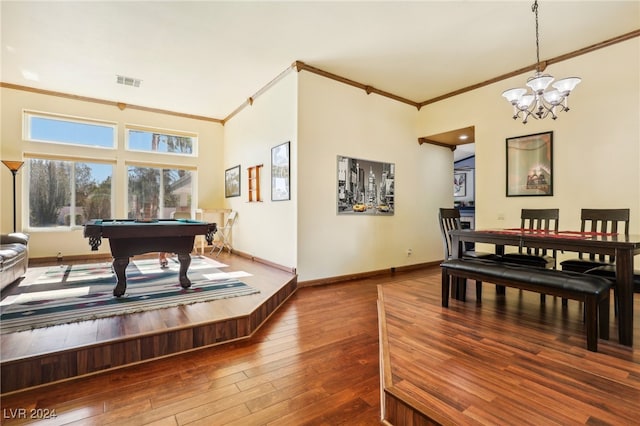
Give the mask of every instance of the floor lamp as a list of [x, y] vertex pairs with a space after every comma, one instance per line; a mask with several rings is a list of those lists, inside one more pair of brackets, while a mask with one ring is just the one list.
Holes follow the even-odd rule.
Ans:
[[2, 160], [2, 162], [8, 167], [11, 172], [13, 176], [13, 231], [16, 232], [16, 176], [18, 171], [24, 163], [23, 161], [10, 161]]

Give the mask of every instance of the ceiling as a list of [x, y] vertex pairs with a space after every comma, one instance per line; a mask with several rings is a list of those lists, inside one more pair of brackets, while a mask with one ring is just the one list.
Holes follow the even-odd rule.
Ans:
[[[156, 1], [75, 1], [1, 1], [1, 82], [223, 120], [296, 61], [416, 102], [423, 102], [531, 65], [535, 62], [535, 22], [530, 1], [373, 1], [331, 2], [288, 1], [284, 2]], [[543, 1], [539, 3], [540, 59], [552, 58], [640, 29], [640, 1]], [[116, 75], [141, 79], [140, 88], [116, 84]]]

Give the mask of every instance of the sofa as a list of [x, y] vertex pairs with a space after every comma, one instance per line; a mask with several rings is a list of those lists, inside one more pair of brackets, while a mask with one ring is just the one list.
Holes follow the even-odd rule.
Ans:
[[0, 234], [0, 290], [12, 283], [21, 277], [26, 273], [28, 265], [28, 245], [29, 235], [22, 233], [13, 233], [9, 234]]

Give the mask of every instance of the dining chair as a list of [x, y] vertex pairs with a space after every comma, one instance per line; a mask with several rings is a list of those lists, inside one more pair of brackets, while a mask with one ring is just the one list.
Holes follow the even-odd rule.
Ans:
[[[581, 224], [580, 231], [585, 232], [611, 234], [623, 232], [625, 236], [629, 234], [629, 227], [630, 209], [581, 209]], [[560, 263], [562, 270], [584, 273], [588, 272], [595, 275], [606, 276], [613, 280], [614, 298], [614, 311], [616, 315], [618, 311], [618, 301], [615, 283], [615, 256], [611, 255], [578, 253], [578, 257], [565, 260]], [[567, 305], [567, 299], [562, 300], [563, 305]], [[634, 274], [634, 282], [639, 274]]]
[[[455, 208], [439, 208], [439, 222], [444, 252], [444, 260], [452, 259], [453, 254], [452, 241], [449, 231], [453, 230], [462, 229], [459, 209]], [[497, 260], [498, 258], [495, 254], [486, 252], [481, 252], [473, 250], [466, 250], [464, 243], [462, 257], [470, 259], [493, 259]], [[466, 280], [451, 282], [453, 286], [453, 293], [460, 299], [464, 301], [466, 298]], [[480, 302], [482, 293], [482, 281], [476, 281], [476, 300]], [[455, 277], [451, 280], [457, 280]]]
[[[501, 259], [503, 262], [544, 269], [556, 269], [556, 250], [551, 251], [552, 255], [549, 255], [549, 249], [543, 248], [519, 247], [518, 253], [505, 253]], [[522, 209], [520, 228], [525, 230], [546, 232], [553, 231], [558, 232], [559, 214], [559, 209]], [[546, 295], [541, 292], [540, 297], [541, 304], [546, 301]]]
[[[507, 253], [502, 256], [503, 261], [510, 263], [515, 263], [527, 266], [538, 267], [548, 269], [555, 269], [556, 265], [556, 250], [551, 251], [552, 255], [549, 255], [549, 250], [545, 248], [520, 247], [517, 253]], [[547, 232], [552, 231], [557, 232], [559, 220], [559, 209], [521, 209], [521, 223], [520, 228], [526, 230]]]
[[[621, 232], [625, 235], [629, 235], [629, 225], [630, 209], [581, 209], [581, 232], [602, 233], [611, 233], [613, 234]], [[611, 255], [595, 254], [578, 253], [578, 257], [560, 262], [562, 270], [578, 272], [583, 273], [591, 269], [603, 266], [610, 266], [615, 265], [615, 256]]]
[[231, 211], [228, 215], [223, 227], [218, 228], [216, 235], [218, 239], [215, 243], [211, 251], [211, 255], [217, 248], [218, 250], [216, 257], [219, 256], [223, 249], [226, 247], [230, 254], [232, 252], [231, 237], [231, 231], [235, 222], [237, 215], [237, 211]]

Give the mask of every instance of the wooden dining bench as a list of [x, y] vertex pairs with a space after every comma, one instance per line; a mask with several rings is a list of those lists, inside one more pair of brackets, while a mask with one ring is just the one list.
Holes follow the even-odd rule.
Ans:
[[573, 272], [528, 267], [502, 263], [498, 261], [475, 259], [452, 259], [445, 261], [441, 264], [442, 276], [442, 307], [448, 307], [449, 303], [450, 281], [451, 277], [476, 280], [564, 298], [581, 301], [585, 307], [585, 315], [587, 350], [597, 352], [598, 330], [598, 324], [600, 338], [608, 340], [609, 336], [609, 301], [611, 284], [606, 278]]

